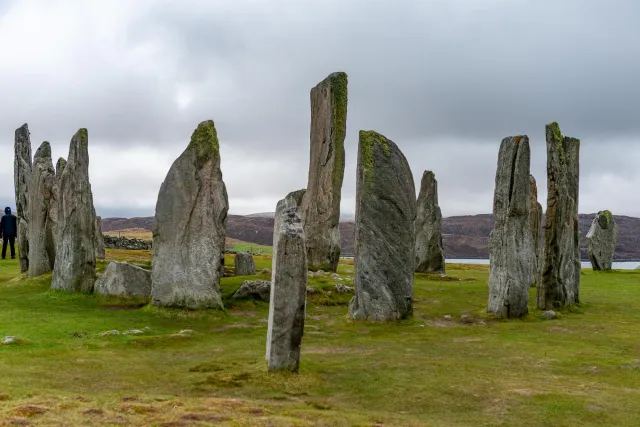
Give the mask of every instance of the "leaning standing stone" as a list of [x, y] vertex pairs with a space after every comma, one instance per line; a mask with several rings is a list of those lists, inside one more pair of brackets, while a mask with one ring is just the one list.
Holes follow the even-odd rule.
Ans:
[[425, 171], [422, 178], [420, 192], [417, 201], [417, 211], [415, 223], [416, 239], [416, 246], [415, 250], [416, 262], [416, 271], [427, 273], [445, 273], [445, 259], [442, 242], [442, 216], [438, 201], [437, 181], [432, 171]]
[[302, 208], [307, 246], [307, 256], [309, 267], [312, 271], [319, 269], [336, 272], [340, 255], [340, 233], [339, 228], [341, 193], [345, 164], [345, 152], [344, 143], [346, 132], [347, 106], [347, 90], [348, 78], [345, 72], [337, 72], [330, 75], [311, 90], [310, 96], [311, 106], [310, 162], [307, 191]]
[[254, 275], [256, 274], [256, 270], [253, 257], [250, 253], [240, 252], [235, 255], [235, 276], [243, 276]]
[[610, 211], [606, 210], [598, 212], [592, 223], [591, 227], [586, 236], [588, 243], [588, 252], [593, 270], [611, 270], [618, 234], [618, 227]]
[[535, 254], [530, 222], [531, 207], [530, 152], [528, 136], [516, 136], [503, 139], [500, 148], [495, 183], [493, 210], [495, 221], [494, 228], [491, 233], [489, 245], [490, 253], [490, 267], [488, 312], [502, 318], [518, 318], [528, 313], [528, 301], [529, 289], [535, 278]]
[[152, 259], [152, 305], [182, 307], [193, 309], [212, 308], [224, 309], [220, 291], [221, 259], [224, 250], [228, 207], [228, 198], [220, 167], [219, 144], [214, 122], [210, 120], [200, 123], [192, 135], [188, 146], [172, 165], [160, 189], [157, 201], [153, 234]]
[[580, 237], [578, 225], [579, 161], [580, 139], [563, 136], [557, 123], [546, 125], [547, 159], [547, 205], [543, 233], [543, 243], [539, 266], [539, 277], [537, 281], [537, 307], [542, 310], [547, 310], [579, 303], [580, 277], [581, 270], [579, 244]]
[[55, 252], [52, 222], [50, 216], [50, 205], [52, 201], [52, 192], [55, 179], [55, 173], [51, 157], [51, 148], [49, 142], [44, 141], [36, 152], [33, 165], [28, 205], [29, 209], [28, 224], [29, 228], [28, 239], [30, 243], [28, 277], [37, 277], [52, 270], [55, 262]]
[[297, 372], [299, 368], [300, 352], [304, 326], [306, 302], [307, 266], [305, 236], [301, 214], [300, 206], [305, 190], [300, 190], [289, 194], [285, 199], [278, 201], [275, 217], [272, 268], [272, 282], [270, 298], [266, 357], [269, 371], [282, 370]]
[[394, 142], [373, 131], [360, 131], [357, 170], [355, 249], [355, 266], [354, 275], [355, 295], [349, 303], [349, 313], [353, 320], [390, 321], [406, 318], [412, 314], [412, 301], [415, 255], [415, 229], [416, 209], [415, 186], [408, 162]]
[[94, 213], [93, 201], [89, 176], [88, 136], [87, 129], [82, 128], [72, 137], [67, 163], [58, 181], [59, 189], [58, 216], [63, 219], [63, 226], [58, 226], [58, 232], [55, 264], [51, 287], [55, 289], [76, 292], [92, 292], [95, 280]]
[[18, 251], [21, 273], [27, 273], [29, 266], [28, 220], [28, 205], [30, 189], [32, 162], [32, 153], [28, 126], [26, 123], [15, 131], [15, 138], [14, 181], [15, 191], [16, 211], [18, 226]]

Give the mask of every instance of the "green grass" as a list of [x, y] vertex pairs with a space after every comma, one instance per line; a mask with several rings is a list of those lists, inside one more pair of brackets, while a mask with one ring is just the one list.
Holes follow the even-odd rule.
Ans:
[[[268, 305], [258, 301], [233, 301], [228, 298], [246, 277], [229, 277], [222, 280], [226, 311], [188, 311], [150, 307], [138, 299], [65, 294], [48, 290], [50, 277], [19, 281], [16, 261], [0, 261], [0, 338], [10, 334], [19, 338], [16, 344], [0, 345], [0, 423], [26, 419], [37, 425], [142, 425], [185, 426], [214, 424], [229, 425], [540, 426], [636, 426], [640, 417], [640, 340], [640, 270], [608, 273], [583, 272], [582, 305], [551, 321], [542, 320], [531, 299], [531, 315], [522, 320], [494, 321], [485, 316], [488, 266], [446, 266], [450, 276], [462, 280], [444, 280], [438, 276], [416, 275], [414, 317], [407, 321], [389, 324], [353, 323], [346, 318], [349, 295], [336, 295], [332, 277], [312, 278], [309, 284], [320, 291], [309, 296], [300, 374], [267, 374], [264, 359]], [[142, 335], [100, 336], [101, 331], [143, 329]], [[352, 262], [339, 266], [339, 274], [351, 285]], [[109, 259], [134, 259], [134, 252], [108, 251]], [[255, 257], [258, 271], [271, 265], [268, 257]], [[233, 263], [233, 256], [227, 256], [227, 267]], [[134, 261], [145, 262], [139, 254]], [[188, 328], [194, 332], [178, 334]]]

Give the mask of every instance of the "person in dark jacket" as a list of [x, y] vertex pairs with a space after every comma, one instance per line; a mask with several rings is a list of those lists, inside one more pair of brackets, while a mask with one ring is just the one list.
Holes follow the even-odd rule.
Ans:
[[11, 251], [11, 259], [15, 259], [15, 241], [17, 234], [17, 220], [16, 216], [11, 213], [10, 207], [5, 207], [5, 214], [0, 220], [0, 234], [3, 240], [2, 253], [2, 259], [6, 258], [7, 243], [11, 244], [10, 245]]

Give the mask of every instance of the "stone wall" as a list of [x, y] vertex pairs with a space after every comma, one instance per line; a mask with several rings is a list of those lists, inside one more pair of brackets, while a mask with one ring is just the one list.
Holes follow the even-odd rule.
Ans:
[[119, 237], [107, 235], [104, 235], [104, 240], [105, 248], [112, 249], [137, 250], [152, 250], [152, 242], [145, 240], [132, 238], [128, 238], [121, 236]]

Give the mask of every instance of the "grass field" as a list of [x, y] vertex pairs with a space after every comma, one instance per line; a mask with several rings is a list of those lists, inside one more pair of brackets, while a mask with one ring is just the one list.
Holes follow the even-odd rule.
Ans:
[[[449, 278], [415, 276], [415, 315], [411, 320], [389, 324], [353, 323], [346, 318], [349, 295], [329, 294], [336, 279], [314, 277], [309, 284], [322, 290], [309, 296], [300, 374], [267, 374], [264, 360], [268, 303], [228, 299], [245, 278], [228, 277], [222, 281], [226, 312], [155, 309], [142, 300], [58, 293], [49, 290], [50, 276], [19, 282], [17, 262], [0, 260], [0, 337], [17, 336], [17, 343], [0, 346], [0, 425], [151, 425], [164, 426], [229, 425], [302, 426], [306, 425], [371, 426], [638, 426], [640, 416], [640, 272], [630, 271], [597, 274], [588, 269], [583, 273], [582, 305], [553, 320], [543, 320], [536, 309], [524, 320], [496, 321], [485, 317], [487, 266], [448, 266]], [[108, 258], [149, 264], [149, 253], [108, 251]], [[100, 335], [107, 330], [143, 330], [139, 335]], [[349, 283], [354, 265], [341, 263], [339, 274]], [[270, 258], [256, 257], [257, 270], [270, 266]]]

